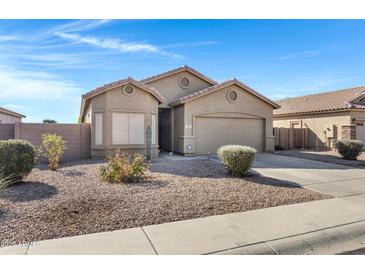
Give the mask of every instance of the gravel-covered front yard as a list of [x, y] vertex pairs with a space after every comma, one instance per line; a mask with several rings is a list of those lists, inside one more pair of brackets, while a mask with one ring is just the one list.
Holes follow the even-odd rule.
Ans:
[[282, 151], [275, 151], [276, 154], [278, 154], [295, 157], [326, 162], [330, 163], [343, 165], [355, 167], [360, 168], [365, 168], [365, 152], [362, 152], [359, 156], [357, 161], [353, 160], [349, 160], [343, 159], [341, 155], [336, 151], [333, 150], [327, 151], [301, 150], [284, 150]]
[[145, 182], [136, 184], [112, 184], [99, 181], [99, 170], [102, 163], [89, 160], [75, 162], [71, 165], [64, 166], [55, 173], [44, 168], [35, 168], [24, 182], [18, 183], [10, 187], [0, 194], [0, 246], [13, 245], [33, 241], [141, 226], [227, 213], [251, 210], [255, 209], [322, 199], [329, 197], [278, 180], [256, 176], [252, 176], [244, 179], [234, 178], [227, 176], [222, 165], [217, 162], [206, 160], [176, 161], [160, 159], [152, 165], [152, 171], [148, 173], [148, 178]]

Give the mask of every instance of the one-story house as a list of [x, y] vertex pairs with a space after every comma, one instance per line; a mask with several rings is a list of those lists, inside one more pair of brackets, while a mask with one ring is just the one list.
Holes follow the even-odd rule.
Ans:
[[273, 125], [278, 128], [282, 127], [287, 128], [308, 128], [310, 133], [308, 143], [309, 148], [320, 149], [325, 149], [332, 148], [336, 140], [341, 139], [358, 139], [365, 142], [365, 87], [356, 87], [339, 90], [289, 98], [277, 101], [275, 102], [282, 107], [274, 110], [274, 118]]
[[129, 152], [145, 153], [147, 141], [146, 133], [147, 127], [151, 127], [152, 155], [156, 156], [159, 149], [186, 155], [205, 154], [215, 154], [220, 146], [228, 144], [243, 144], [253, 146], [259, 151], [270, 151], [274, 149], [274, 140], [272, 124], [273, 110], [279, 108], [279, 105], [236, 79], [230, 80], [220, 83], [187, 66], [183, 66], [139, 81], [129, 78], [110, 83], [84, 94], [82, 98], [80, 117], [83, 123], [91, 123], [91, 156], [96, 157], [105, 156], [112, 149], [121, 148]]
[[0, 123], [7, 124], [14, 124], [23, 120], [21, 119], [27, 117], [25, 116], [24, 115], [10, 110], [2, 107], [0, 107]]

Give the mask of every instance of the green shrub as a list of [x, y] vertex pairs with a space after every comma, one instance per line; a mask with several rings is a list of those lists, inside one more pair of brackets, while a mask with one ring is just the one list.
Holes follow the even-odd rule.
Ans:
[[144, 156], [139, 154], [131, 154], [123, 153], [121, 149], [117, 149], [111, 154], [107, 158], [107, 165], [101, 168], [101, 176], [102, 180], [110, 182], [136, 182], [142, 180], [144, 176], [146, 170], [149, 166]]
[[63, 138], [62, 136], [55, 134], [44, 134], [40, 137], [42, 138], [42, 143], [39, 149], [40, 154], [46, 158], [48, 160], [50, 169], [53, 171], [57, 170], [59, 163], [59, 162], [63, 155], [65, 150], [67, 149], [66, 145], [67, 143]]
[[8, 177], [0, 178], [0, 191], [4, 189], [8, 186], [17, 181], [17, 179], [13, 176], [15, 175], [9, 175]]
[[217, 151], [218, 157], [223, 163], [227, 169], [230, 175], [237, 176], [245, 176], [248, 170], [251, 166], [253, 161], [255, 158], [256, 150], [250, 146], [234, 145], [227, 145], [220, 147]]
[[17, 181], [22, 179], [25, 176], [30, 173], [34, 166], [35, 162], [35, 150], [33, 146], [28, 142], [24, 140], [7, 140], [3, 141], [0, 141], [0, 179], [5, 180]]
[[364, 145], [362, 141], [358, 140], [342, 139], [344, 140], [338, 140], [336, 143], [336, 147], [338, 151], [343, 157], [344, 159], [351, 160], [357, 160], [357, 158], [361, 153], [363, 149]]

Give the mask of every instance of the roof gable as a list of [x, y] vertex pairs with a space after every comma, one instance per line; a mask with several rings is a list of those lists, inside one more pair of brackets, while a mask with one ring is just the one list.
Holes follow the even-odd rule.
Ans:
[[0, 113], [1, 113], [11, 116], [21, 118], [25, 118], [26, 116], [24, 115], [10, 110], [2, 107], [0, 107]]
[[140, 80], [142, 82], [146, 84], [156, 81], [160, 79], [168, 77], [184, 71], [190, 72], [192, 74], [203, 80], [212, 85], [214, 85], [218, 84], [218, 82], [208, 77], [196, 70], [188, 66], [184, 65], [184, 66], [178, 68], [159, 74]]
[[129, 78], [106, 84], [91, 91], [83, 95], [82, 96], [82, 100], [80, 113], [81, 119], [84, 116], [86, 109], [85, 110], [86, 101], [96, 96], [115, 88], [120, 87], [124, 85], [129, 84], [133, 85], [149, 93], [153, 96], [161, 103], [165, 103], [166, 99], [155, 89], [141, 82], [137, 81], [130, 77]]
[[351, 88], [328, 92], [314, 94], [280, 100], [276, 101], [277, 103], [281, 105], [280, 109], [274, 111], [274, 116], [281, 116], [298, 114], [318, 112], [322, 112], [338, 110], [355, 109], [365, 109], [365, 103], [361, 102], [365, 97], [365, 87], [355, 87]]
[[234, 85], [236, 85], [255, 96], [276, 108], [280, 108], [280, 105], [272, 101], [268, 98], [241, 82], [236, 79], [232, 79], [224, 82], [193, 93], [186, 96], [184, 96], [180, 98], [176, 101], [170, 104], [171, 106], [175, 106], [186, 103], [188, 102], [215, 92], [224, 88]]

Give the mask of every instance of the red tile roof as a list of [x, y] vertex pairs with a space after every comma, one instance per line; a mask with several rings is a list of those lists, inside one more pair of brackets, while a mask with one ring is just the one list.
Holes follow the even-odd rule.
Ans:
[[306, 113], [319, 112], [333, 111], [337, 110], [354, 109], [365, 109], [365, 103], [359, 102], [359, 100], [365, 97], [365, 87], [355, 87], [351, 88], [328, 92], [326, 92], [308, 95], [298, 97], [294, 97], [276, 101], [276, 103], [280, 104], [281, 108], [274, 111], [274, 116], [283, 116]]

